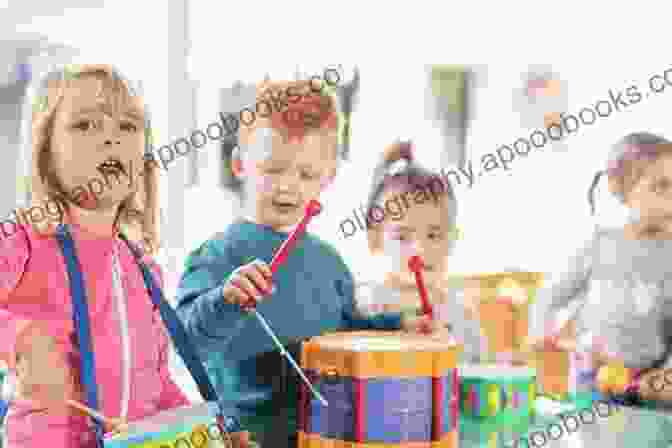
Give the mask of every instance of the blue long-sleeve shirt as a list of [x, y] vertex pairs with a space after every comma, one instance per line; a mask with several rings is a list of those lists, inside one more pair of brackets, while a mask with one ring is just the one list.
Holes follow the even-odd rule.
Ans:
[[[277, 352], [272, 340], [253, 316], [241, 313], [239, 307], [225, 302], [222, 295], [223, 284], [235, 269], [256, 259], [270, 263], [274, 254], [288, 235], [265, 226], [241, 220], [229, 226], [225, 232], [206, 242], [186, 259], [186, 269], [178, 288], [178, 312], [188, 332], [206, 361], [207, 368], [224, 403], [238, 409], [241, 420], [251, 426], [264, 426], [269, 421], [263, 410], [268, 407], [273, 391], [273, 379], [279, 375], [285, 361], [269, 352]], [[354, 285], [352, 273], [332, 246], [307, 233], [299, 242], [272, 279], [277, 291], [259, 304], [257, 309], [267, 320], [283, 344], [292, 345], [298, 341], [329, 332], [346, 329], [399, 329], [402, 320], [399, 313], [365, 317], [358, 315], [354, 302]], [[289, 423], [291, 432], [295, 430], [295, 422], [292, 417], [297, 397], [291, 396], [286, 403], [290, 410]], [[278, 361], [268, 362], [269, 356]]]

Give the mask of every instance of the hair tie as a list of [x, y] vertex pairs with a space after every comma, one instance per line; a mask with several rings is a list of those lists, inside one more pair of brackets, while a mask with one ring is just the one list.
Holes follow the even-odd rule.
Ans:
[[409, 163], [413, 160], [413, 156], [412, 149], [413, 145], [411, 141], [409, 141], [400, 144], [401, 148], [400, 146], [399, 154], [402, 159], [406, 159]]
[[398, 155], [398, 159], [390, 163], [390, 164], [386, 171], [386, 176], [395, 176], [407, 170], [409, 166], [413, 159], [412, 148], [412, 144], [409, 140], [408, 142], [400, 142], [399, 145]]
[[619, 157], [609, 162], [607, 170], [610, 176], [619, 176], [623, 174], [626, 161], [630, 161], [648, 159], [652, 159], [656, 157], [658, 153], [658, 151], [655, 144], [650, 144], [634, 145], [630, 144], [625, 147]]
[[588, 191], [588, 200], [590, 207], [591, 212], [591, 216], [595, 216], [595, 208], [594, 193], [597, 186], [601, 178], [605, 173], [605, 171], [598, 171], [594, 176], [590, 187]]

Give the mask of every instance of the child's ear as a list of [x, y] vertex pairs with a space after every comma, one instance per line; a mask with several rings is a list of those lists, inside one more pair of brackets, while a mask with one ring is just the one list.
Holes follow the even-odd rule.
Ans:
[[375, 254], [382, 250], [383, 240], [382, 235], [382, 231], [377, 225], [372, 228], [367, 230], [367, 237], [370, 253]]

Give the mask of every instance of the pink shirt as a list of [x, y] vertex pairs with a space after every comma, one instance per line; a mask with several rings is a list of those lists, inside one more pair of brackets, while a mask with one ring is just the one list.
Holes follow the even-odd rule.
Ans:
[[[131, 362], [130, 399], [128, 406], [128, 420], [132, 421], [155, 414], [160, 411], [189, 404], [185, 396], [170, 378], [167, 361], [169, 338], [161, 319], [148, 294], [139, 268], [131, 252], [121, 239], [108, 237], [92, 238], [76, 226], [70, 226], [87, 290], [100, 410], [105, 416], [118, 417], [121, 413], [123, 377], [122, 331], [112, 286], [112, 259], [115, 246], [119, 254], [123, 288], [126, 293]], [[80, 369], [79, 351], [72, 345], [75, 335], [72, 322], [71, 296], [65, 261], [56, 238], [37, 235], [32, 228], [21, 228], [17, 233], [0, 241], [0, 357], [7, 358], [11, 369], [18, 344], [30, 343], [21, 340], [21, 330], [32, 320], [44, 322], [64, 350], [69, 363], [76, 372]], [[5, 423], [8, 448], [47, 446], [55, 448], [83, 448], [96, 447], [92, 430], [87, 429], [90, 420], [72, 409], [62, 416], [36, 411], [31, 402], [15, 400], [12, 404]], [[160, 270], [157, 265], [147, 260], [156, 277], [163, 284]]]

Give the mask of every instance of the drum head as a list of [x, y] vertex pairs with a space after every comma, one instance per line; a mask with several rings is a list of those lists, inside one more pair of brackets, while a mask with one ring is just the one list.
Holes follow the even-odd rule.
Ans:
[[106, 446], [122, 446], [123, 442], [133, 440], [138, 443], [141, 440], [151, 440], [152, 437], [171, 432], [181, 432], [186, 429], [187, 431], [198, 425], [208, 425], [215, 421], [218, 410], [216, 403], [202, 403], [194, 405], [181, 407], [169, 410], [163, 411], [151, 417], [137, 421], [129, 423], [127, 432], [106, 438]]
[[313, 338], [316, 344], [326, 349], [336, 349], [359, 352], [388, 352], [411, 351], [442, 351], [453, 348], [456, 345], [447, 341], [421, 335], [409, 334], [394, 332], [354, 332], [350, 333], [339, 333]]

